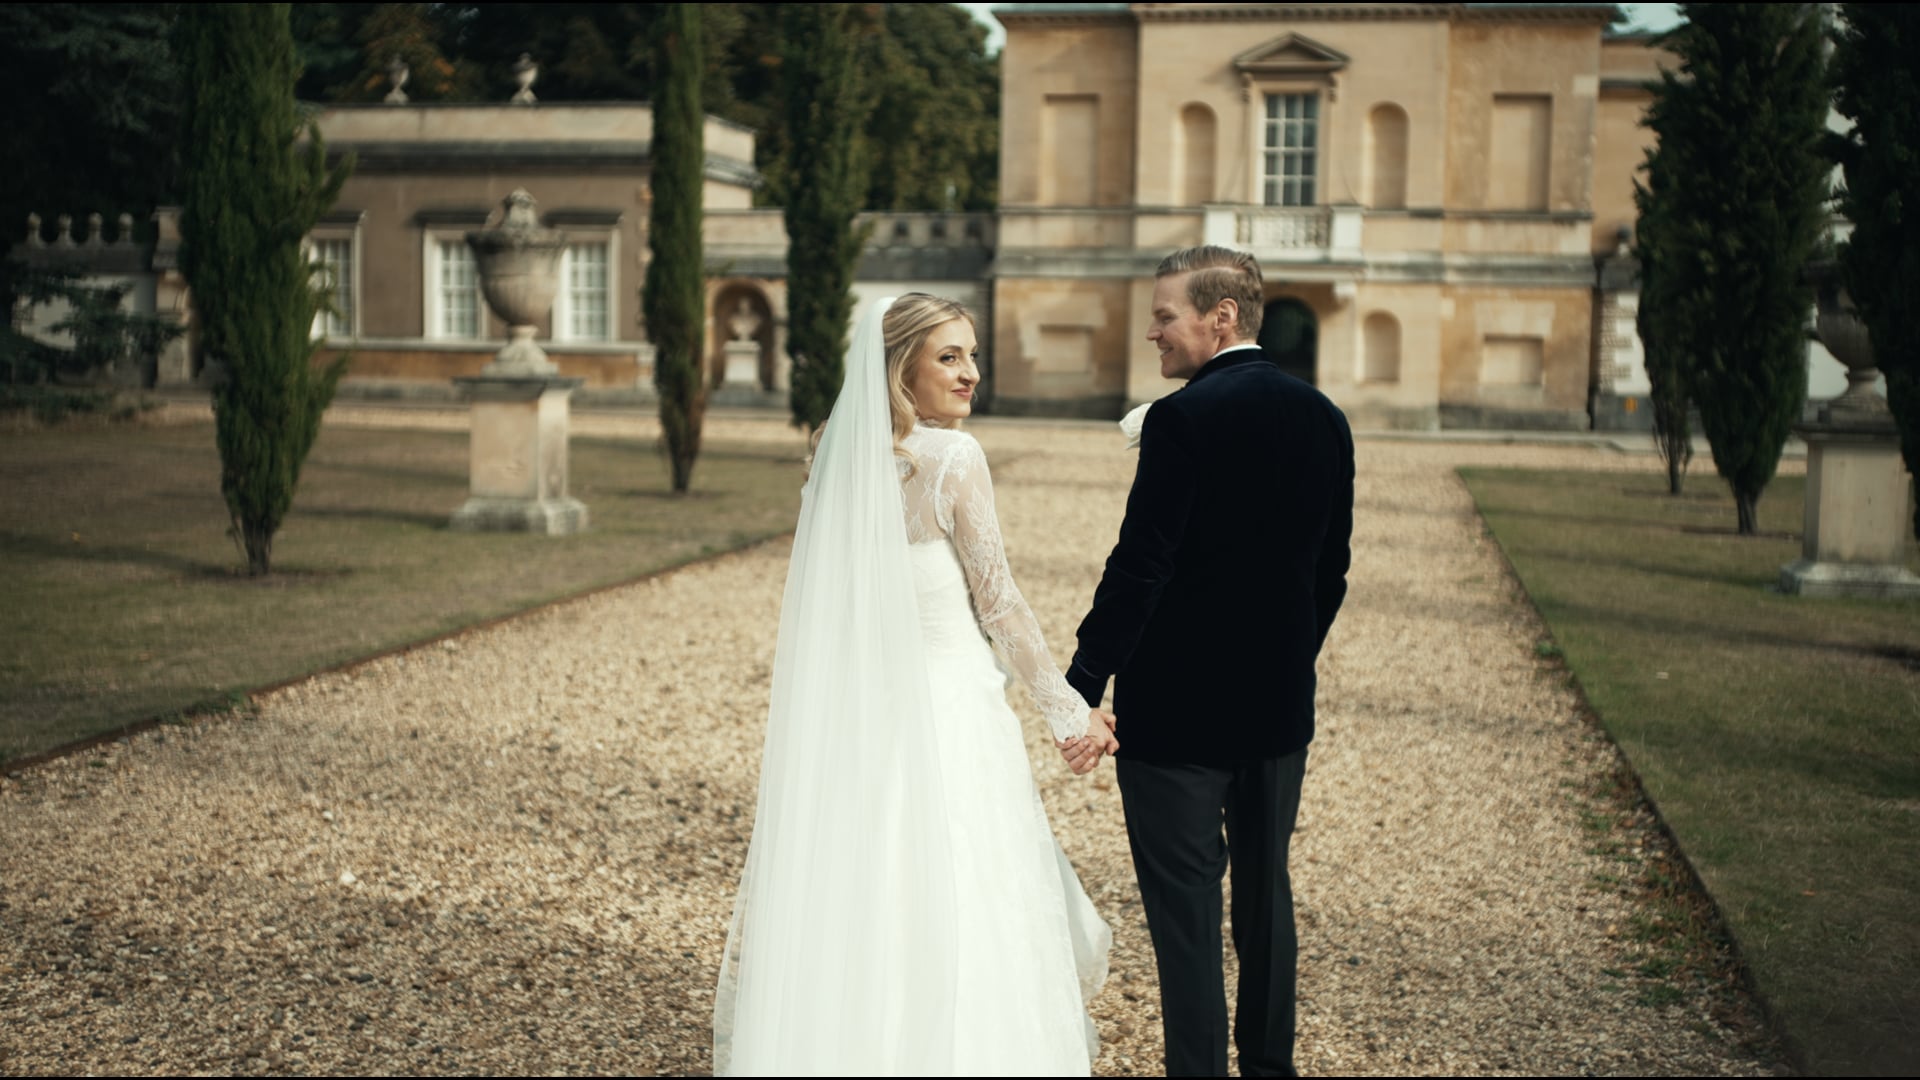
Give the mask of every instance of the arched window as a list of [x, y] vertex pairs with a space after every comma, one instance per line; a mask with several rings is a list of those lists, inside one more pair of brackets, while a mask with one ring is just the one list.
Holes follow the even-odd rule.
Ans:
[[1205, 104], [1191, 103], [1181, 109], [1175, 131], [1173, 162], [1174, 171], [1173, 200], [1176, 206], [1195, 206], [1214, 201], [1214, 172], [1216, 141], [1216, 125], [1214, 112]]
[[1369, 206], [1378, 209], [1403, 209], [1407, 206], [1408, 118], [1404, 110], [1394, 103], [1379, 104], [1369, 112], [1366, 132], [1367, 144], [1366, 164], [1367, 174], [1366, 192]]
[[1377, 383], [1396, 383], [1400, 377], [1401, 329], [1397, 320], [1391, 315], [1384, 312], [1372, 312], [1365, 318], [1363, 326], [1363, 381]]

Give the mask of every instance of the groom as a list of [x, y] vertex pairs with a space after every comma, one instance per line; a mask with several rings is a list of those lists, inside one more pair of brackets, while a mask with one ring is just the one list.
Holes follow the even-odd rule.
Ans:
[[1221, 931], [1222, 876], [1232, 865], [1232, 940], [1241, 965], [1233, 1039], [1242, 1076], [1294, 1074], [1296, 938], [1287, 858], [1314, 724], [1315, 660], [1347, 590], [1355, 453], [1345, 416], [1315, 388], [1283, 373], [1255, 343], [1262, 317], [1263, 283], [1253, 256], [1214, 245], [1176, 251], [1157, 268], [1148, 337], [1160, 350], [1162, 376], [1188, 382], [1146, 411], [1137, 470], [1116, 544], [1083, 624], [1067, 679], [1091, 706], [1099, 707], [1110, 675], [1116, 676], [1113, 708], [1128, 729], [1116, 763], [1133, 859], [1159, 968], [1168, 1075], [1227, 1075], [1228, 1055]]

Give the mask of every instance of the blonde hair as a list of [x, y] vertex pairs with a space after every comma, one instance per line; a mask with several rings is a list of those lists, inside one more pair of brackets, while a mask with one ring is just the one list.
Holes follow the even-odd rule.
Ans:
[[977, 330], [977, 323], [969, 310], [957, 301], [922, 293], [910, 293], [898, 297], [882, 319], [882, 332], [892, 428], [897, 452], [900, 444], [911, 431], [918, 417], [916, 407], [908, 387], [909, 379], [929, 336], [934, 329], [956, 319], [964, 319]]
[[[897, 298], [881, 319], [885, 375], [895, 453], [909, 462], [909, 475], [916, 464], [914, 457], [900, 444], [911, 432], [919, 417], [907, 383], [931, 331], [956, 319], [964, 319], [977, 331], [978, 325], [971, 311], [957, 301], [922, 293], [908, 293]], [[810, 451], [805, 463], [807, 470], [811, 471], [812, 451], [816, 450], [825, 428], [824, 422], [810, 437]]]
[[1198, 313], [1204, 315], [1211, 311], [1224, 299], [1234, 299], [1237, 309], [1236, 329], [1240, 338], [1251, 340], [1257, 338], [1263, 321], [1263, 281], [1257, 260], [1252, 254], [1216, 245], [1204, 245], [1180, 250], [1166, 257], [1156, 269], [1156, 279], [1191, 272], [1187, 283], [1188, 299]]

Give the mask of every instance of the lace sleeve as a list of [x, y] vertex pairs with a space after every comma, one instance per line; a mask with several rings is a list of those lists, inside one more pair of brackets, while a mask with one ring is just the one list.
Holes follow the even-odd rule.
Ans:
[[984, 453], [972, 437], [958, 439], [940, 479], [941, 492], [936, 504], [966, 574], [978, 622], [998, 652], [1034, 698], [1056, 739], [1064, 740], [1085, 735], [1089, 721], [1089, 708], [1062, 676], [1051, 657], [1037, 621], [1013, 580], [996, 514], [992, 485]]

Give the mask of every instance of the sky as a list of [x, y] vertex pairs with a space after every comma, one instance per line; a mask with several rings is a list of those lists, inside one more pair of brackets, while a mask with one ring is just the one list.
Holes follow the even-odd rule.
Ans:
[[[1626, 13], [1631, 25], [1638, 29], [1661, 30], [1667, 29], [1679, 21], [1676, 3], [1637, 3], [1619, 5]], [[966, 3], [959, 5], [970, 10], [976, 19], [989, 28], [988, 47], [991, 52], [998, 52], [1004, 43], [1004, 30], [989, 12], [996, 4], [988, 3]]]

